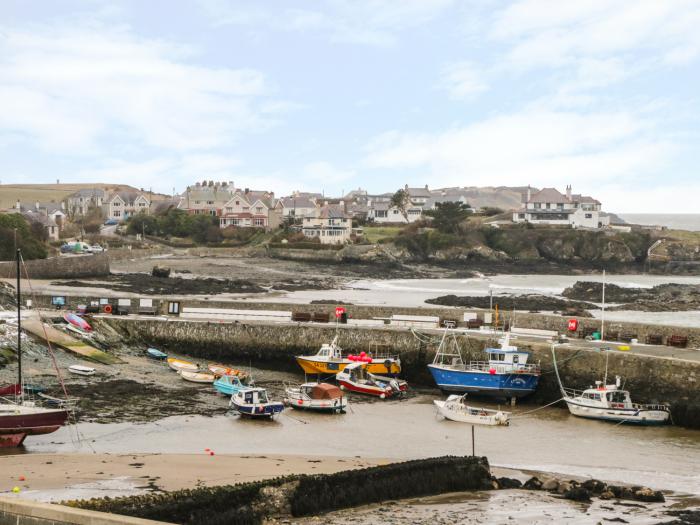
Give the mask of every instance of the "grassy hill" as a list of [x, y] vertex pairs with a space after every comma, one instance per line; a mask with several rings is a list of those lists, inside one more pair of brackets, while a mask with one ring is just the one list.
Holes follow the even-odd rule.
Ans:
[[[71, 194], [81, 189], [87, 189], [98, 188], [110, 191], [119, 190], [130, 190], [139, 191], [137, 188], [127, 185], [100, 183], [63, 183], [59, 184], [4, 184], [0, 185], [0, 210], [12, 208], [18, 199], [22, 202], [60, 202]], [[153, 193], [153, 200], [160, 200], [169, 196]]]

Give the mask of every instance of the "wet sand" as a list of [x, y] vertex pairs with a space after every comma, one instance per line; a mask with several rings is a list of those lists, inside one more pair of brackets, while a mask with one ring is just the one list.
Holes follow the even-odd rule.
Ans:
[[248, 482], [292, 474], [305, 474], [328, 473], [377, 465], [389, 462], [385, 460], [344, 457], [326, 457], [321, 460], [311, 456], [299, 456], [279, 454], [269, 455], [221, 455], [203, 450], [197, 454], [29, 454], [0, 456], [0, 494], [9, 496], [13, 487], [18, 486], [21, 490], [19, 497], [43, 501], [58, 501], [108, 496], [113, 497], [155, 491], [165, 491]]

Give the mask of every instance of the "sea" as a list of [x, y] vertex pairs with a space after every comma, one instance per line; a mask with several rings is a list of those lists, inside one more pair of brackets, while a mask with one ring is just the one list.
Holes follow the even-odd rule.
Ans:
[[657, 226], [663, 226], [669, 229], [676, 229], [694, 231], [700, 231], [700, 214], [628, 214], [618, 214], [618, 216], [628, 223], [633, 224]]

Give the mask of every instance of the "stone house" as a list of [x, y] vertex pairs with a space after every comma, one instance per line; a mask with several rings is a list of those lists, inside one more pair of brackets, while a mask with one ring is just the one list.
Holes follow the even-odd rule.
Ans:
[[188, 186], [181, 196], [177, 208], [185, 211], [190, 214], [206, 214], [214, 216], [221, 216], [225, 206], [231, 199], [234, 194], [243, 190], [237, 189], [232, 181], [224, 182], [204, 181], [198, 182], [192, 186]]
[[106, 194], [104, 190], [97, 188], [92, 189], [82, 189], [68, 196], [64, 201], [65, 211], [72, 217], [87, 215], [89, 209], [96, 207], [100, 209], [103, 205]]
[[350, 241], [350, 237], [352, 232], [352, 220], [350, 216], [345, 213], [342, 206], [332, 205], [325, 205], [318, 209], [312, 214], [303, 218], [302, 231], [307, 238], [319, 238], [322, 244], [343, 244]]
[[234, 192], [230, 199], [225, 203], [219, 220], [221, 229], [229, 226], [262, 228], [269, 230], [279, 227], [282, 221], [283, 206], [280, 200], [276, 200], [273, 192], [246, 190]]
[[122, 223], [134, 215], [141, 213], [150, 214], [150, 208], [151, 202], [143, 193], [135, 191], [119, 191], [110, 195], [103, 206], [105, 209], [105, 214], [108, 219], [116, 220]]

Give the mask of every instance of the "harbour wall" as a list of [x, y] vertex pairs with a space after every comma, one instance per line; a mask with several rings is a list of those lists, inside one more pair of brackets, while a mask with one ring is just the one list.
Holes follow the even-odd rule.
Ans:
[[0, 525], [153, 525], [164, 524], [168, 522], [149, 520], [88, 510], [73, 508], [60, 505], [44, 503], [7, 497], [0, 497]]
[[[109, 257], [104, 253], [98, 254], [74, 256], [61, 256], [44, 259], [29, 260], [24, 263], [31, 279], [64, 279], [106, 276], [110, 274]], [[0, 278], [16, 278], [16, 265], [14, 261], [0, 262]], [[23, 269], [21, 273], [25, 278]]]
[[[338, 333], [341, 347], [350, 352], [368, 351], [371, 345], [387, 347], [401, 358], [404, 377], [414, 385], [435, 386], [426, 365], [433, 361], [438, 341], [437, 333], [429, 342], [424, 335], [417, 337], [410, 331], [388, 327], [371, 329], [353, 326], [298, 323], [281, 325], [277, 324], [120, 318], [112, 316], [96, 319], [98, 326], [102, 321], [115, 329], [128, 341], [142, 343], [203, 359], [243, 365], [251, 361], [274, 368], [299, 370], [293, 357], [316, 352], [323, 343], [328, 343]], [[626, 352], [608, 351], [609, 377], [623, 376], [625, 389], [631, 390], [635, 403], [670, 403], [675, 423], [692, 428], [700, 428], [700, 362], [643, 355]], [[561, 379], [565, 386], [578, 389], [587, 388], [603, 376], [607, 354], [594, 349], [573, 346], [557, 347], [556, 352]], [[549, 403], [561, 397], [554, 369], [550, 345], [546, 343], [528, 343], [519, 346], [532, 352], [530, 362], [541, 364], [542, 374], [537, 392], [528, 398], [530, 402]], [[497, 343], [487, 336], [465, 335], [457, 339], [465, 360], [483, 360], [483, 347]]]

